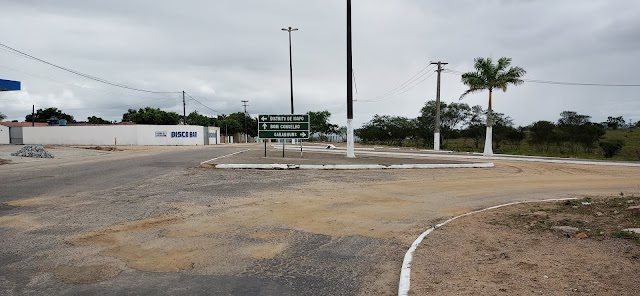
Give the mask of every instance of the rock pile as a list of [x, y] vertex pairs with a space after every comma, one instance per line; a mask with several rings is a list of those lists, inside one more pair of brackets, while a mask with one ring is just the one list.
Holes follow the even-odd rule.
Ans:
[[49, 153], [40, 145], [27, 145], [23, 147], [17, 152], [10, 155], [14, 156], [24, 157], [39, 158], [54, 158], [54, 156]]

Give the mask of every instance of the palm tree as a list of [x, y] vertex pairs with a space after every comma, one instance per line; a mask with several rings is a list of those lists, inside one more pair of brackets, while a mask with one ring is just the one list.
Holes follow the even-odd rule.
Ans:
[[0, 121], [4, 121], [2, 120], [6, 119], [6, 116], [2, 113], [0, 111]]
[[462, 74], [462, 82], [470, 88], [459, 97], [462, 99], [469, 94], [486, 90], [489, 90], [489, 98], [486, 129], [486, 135], [484, 151], [484, 156], [489, 156], [493, 155], [492, 142], [492, 128], [493, 124], [492, 95], [494, 89], [500, 89], [506, 92], [508, 85], [519, 85], [525, 83], [522, 79], [526, 71], [520, 67], [510, 67], [512, 58], [501, 57], [494, 65], [491, 58], [476, 58], [474, 66], [476, 71]]

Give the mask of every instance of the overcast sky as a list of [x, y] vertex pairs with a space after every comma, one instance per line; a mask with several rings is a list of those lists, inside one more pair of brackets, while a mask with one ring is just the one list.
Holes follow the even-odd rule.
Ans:
[[[346, 124], [346, 13], [344, 0], [259, 0], [159, 1], [121, 0], [101, 1], [71, 0], [59, 1], [1, 1], [0, 42], [45, 60], [127, 86], [157, 91], [185, 91], [214, 110], [224, 113], [242, 112], [241, 100], [250, 100], [248, 110], [252, 115], [290, 112], [288, 36], [281, 28], [291, 26], [301, 29], [293, 34], [293, 58], [296, 113], [325, 110], [333, 112], [332, 122]], [[471, 71], [474, 57], [511, 57], [514, 64], [527, 70], [527, 79], [596, 83], [640, 84], [640, 1], [630, 0], [528, 0], [454, 0], [450, 1], [420, 0], [353, 0], [354, 70], [358, 91], [354, 108], [356, 127], [367, 121], [375, 114], [416, 117], [426, 101], [435, 99], [435, 75], [418, 84], [422, 79], [376, 102], [363, 102], [377, 98], [402, 84], [433, 61], [449, 62], [448, 69], [462, 72]], [[127, 109], [151, 106], [182, 113], [182, 97], [178, 94], [156, 95], [122, 89], [92, 81], [0, 50], [0, 78], [22, 81], [22, 92], [0, 92], [0, 111], [12, 119], [24, 120], [34, 103], [36, 108], [57, 107], [81, 120], [94, 115], [110, 120], [120, 120]], [[527, 83], [494, 96], [494, 109], [512, 117], [517, 125], [527, 125], [538, 120], [556, 121], [561, 111], [572, 110], [593, 116], [593, 121], [605, 121], [607, 116], [623, 116], [634, 121], [640, 120], [640, 88], [567, 86]], [[457, 75], [443, 74], [442, 99], [453, 103], [465, 89]], [[470, 105], [487, 105], [487, 93], [480, 93], [464, 99]], [[192, 101], [187, 101], [187, 113], [195, 110], [210, 116], [218, 114]]]

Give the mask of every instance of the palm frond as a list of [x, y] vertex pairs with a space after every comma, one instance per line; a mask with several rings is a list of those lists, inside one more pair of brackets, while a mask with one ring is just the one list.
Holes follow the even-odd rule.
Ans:
[[468, 95], [472, 93], [473, 93], [485, 90], [487, 88], [474, 88], [472, 87], [463, 93], [459, 98], [459, 100], [461, 100]]
[[510, 67], [506, 72], [500, 73], [496, 79], [496, 83], [495, 87], [501, 89], [506, 92], [507, 86], [511, 84], [514, 85], [520, 85], [525, 82], [521, 79], [526, 73], [526, 71], [520, 67]]
[[461, 79], [462, 83], [470, 87], [471, 88], [480, 88], [486, 86], [486, 79], [484, 79], [480, 73], [476, 72], [470, 72], [462, 74]]
[[497, 73], [500, 73], [505, 71], [511, 64], [512, 60], [511, 58], [503, 57], [499, 59], [496, 67]]

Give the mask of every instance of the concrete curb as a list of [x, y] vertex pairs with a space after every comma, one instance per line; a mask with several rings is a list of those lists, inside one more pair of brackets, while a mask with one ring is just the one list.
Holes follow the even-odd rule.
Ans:
[[213, 165], [217, 169], [246, 169], [269, 170], [367, 170], [390, 169], [434, 169], [457, 168], [492, 168], [496, 165], [492, 163], [472, 163], [470, 164], [412, 164], [390, 165], [369, 164], [363, 165], [309, 165], [287, 164], [219, 164]]
[[[447, 153], [429, 153], [401, 152], [373, 151], [360, 151], [359, 153], [364, 155], [379, 156], [398, 156], [404, 158], [413, 158], [417, 157], [421, 158], [426, 157], [452, 159], [470, 159], [485, 160], [489, 161], [494, 160], [514, 161], [533, 162], [544, 163], [567, 164], [584, 165], [605, 166], [636, 167], [640, 167], [640, 163], [628, 162], [600, 161], [589, 160], [571, 159], [555, 158], [535, 156], [498, 155], [490, 156], [484, 156], [480, 154], [472, 154], [466, 155]], [[336, 154], [341, 154], [345, 152], [338, 150], [334, 150], [310, 148], [305, 151], [314, 152]]]
[[452, 218], [434, 226], [428, 229], [419, 236], [413, 243], [409, 249], [405, 254], [401, 270], [398, 292], [398, 296], [408, 296], [410, 288], [410, 278], [412, 262], [414, 253], [425, 237], [437, 229], [457, 219], [471, 215], [491, 210], [513, 205], [535, 203], [553, 202], [571, 200], [576, 200], [579, 198], [564, 198], [562, 199], [550, 199], [535, 201], [526, 201], [509, 203], [490, 207], [461, 215]]

